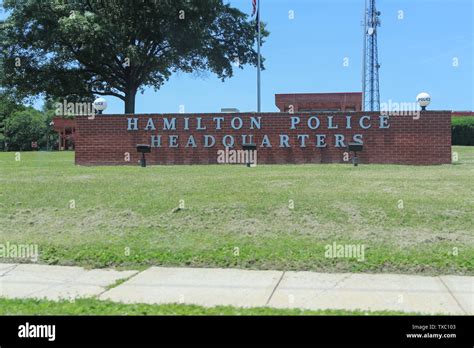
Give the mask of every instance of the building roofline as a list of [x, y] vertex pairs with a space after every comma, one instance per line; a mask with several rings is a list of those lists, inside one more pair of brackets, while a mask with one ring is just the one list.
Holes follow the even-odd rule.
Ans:
[[325, 95], [346, 94], [362, 94], [362, 92], [332, 92], [314, 93], [306, 93], [302, 92], [300, 93], [276, 93], [275, 96], [282, 95]]

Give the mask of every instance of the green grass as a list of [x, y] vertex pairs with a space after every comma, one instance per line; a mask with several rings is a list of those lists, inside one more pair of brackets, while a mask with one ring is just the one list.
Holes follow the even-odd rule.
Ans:
[[[176, 166], [155, 166], [144, 168], [132, 166], [84, 167], [74, 165], [74, 154], [70, 152], [37, 152], [21, 153], [21, 161], [15, 161], [15, 153], [0, 153], [0, 243], [37, 243], [40, 251], [40, 262], [50, 264], [135, 268], [154, 265], [352, 272], [384, 272], [438, 274], [474, 274], [474, 147], [454, 147], [459, 159], [454, 165], [431, 166], [363, 165], [356, 168], [342, 164], [310, 165], [271, 165], [248, 168], [240, 165]], [[341, 244], [362, 244], [365, 248], [365, 259], [361, 263], [354, 258], [325, 258], [325, 246], [334, 242]], [[180, 200], [184, 200], [184, 209], [178, 210]], [[289, 208], [290, 199], [294, 202], [294, 209]]]
[[377, 311], [373, 312], [361, 311], [331, 310], [321, 310], [315, 311], [311, 310], [291, 309], [276, 309], [267, 307], [251, 308], [242, 308], [227, 306], [207, 307], [203, 307], [195, 305], [173, 304], [159, 305], [137, 304], [126, 304], [116, 303], [109, 301], [102, 301], [94, 299], [78, 299], [73, 302], [64, 300], [59, 302], [44, 300], [26, 299], [6, 299], [0, 298], [0, 315], [141, 315], [242, 315], [246, 316], [253, 315], [263, 315], [267, 316], [274, 315], [360, 315], [414, 315], [406, 313], [391, 311]]

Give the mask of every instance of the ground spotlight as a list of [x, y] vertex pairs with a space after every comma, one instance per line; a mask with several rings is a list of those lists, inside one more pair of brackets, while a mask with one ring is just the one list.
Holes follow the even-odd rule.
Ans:
[[352, 161], [354, 165], [354, 166], [358, 166], [358, 161], [357, 152], [361, 152], [363, 149], [363, 144], [359, 143], [355, 143], [353, 142], [348, 144], [348, 149], [349, 153], [351, 150], [354, 154]]
[[151, 151], [151, 146], [146, 144], [137, 144], [136, 147], [138, 153], [142, 153], [142, 158], [141, 156], [140, 163], [141, 167], [146, 167], [146, 162], [145, 153], [150, 153]]
[[243, 150], [247, 153], [245, 154], [246, 160], [246, 166], [249, 167], [253, 164], [251, 160], [251, 151], [256, 151], [257, 146], [253, 143], [246, 143], [242, 145]]

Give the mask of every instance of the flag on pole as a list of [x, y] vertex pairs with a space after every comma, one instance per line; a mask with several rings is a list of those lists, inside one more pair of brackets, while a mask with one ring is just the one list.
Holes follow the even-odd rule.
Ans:
[[260, 26], [259, 20], [260, 22], [259, 13], [259, 0], [252, 0], [253, 9], [252, 14], [252, 18], [255, 14], [256, 15], [255, 20], [255, 28], [256, 32], [258, 32], [260, 31], [259, 24]]
[[260, 0], [252, 0], [253, 7], [253, 11], [252, 16], [256, 14], [256, 21], [257, 43], [257, 112], [261, 112], [261, 81], [260, 77], [261, 71], [261, 58], [260, 54], [261, 38], [261, 32], [260, 27], [261, 29], [260, 16]]
[[257, 10], [257, 0], [252, 0], [253, 9], [252, 14], [252, 16], [254, 16]]
[[256, 18], [256, 22], [255, 27], [256, 25], [255, 30], [258, 32], [260, 32], [260, 23], [259, 12], [257, 9]]

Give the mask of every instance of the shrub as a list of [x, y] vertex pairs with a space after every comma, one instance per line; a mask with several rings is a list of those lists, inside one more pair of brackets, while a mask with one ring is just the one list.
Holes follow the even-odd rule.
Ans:
[[453, 117], [452, 120], [452, 145], [463, 145], [474, 146], [474, 117]]

